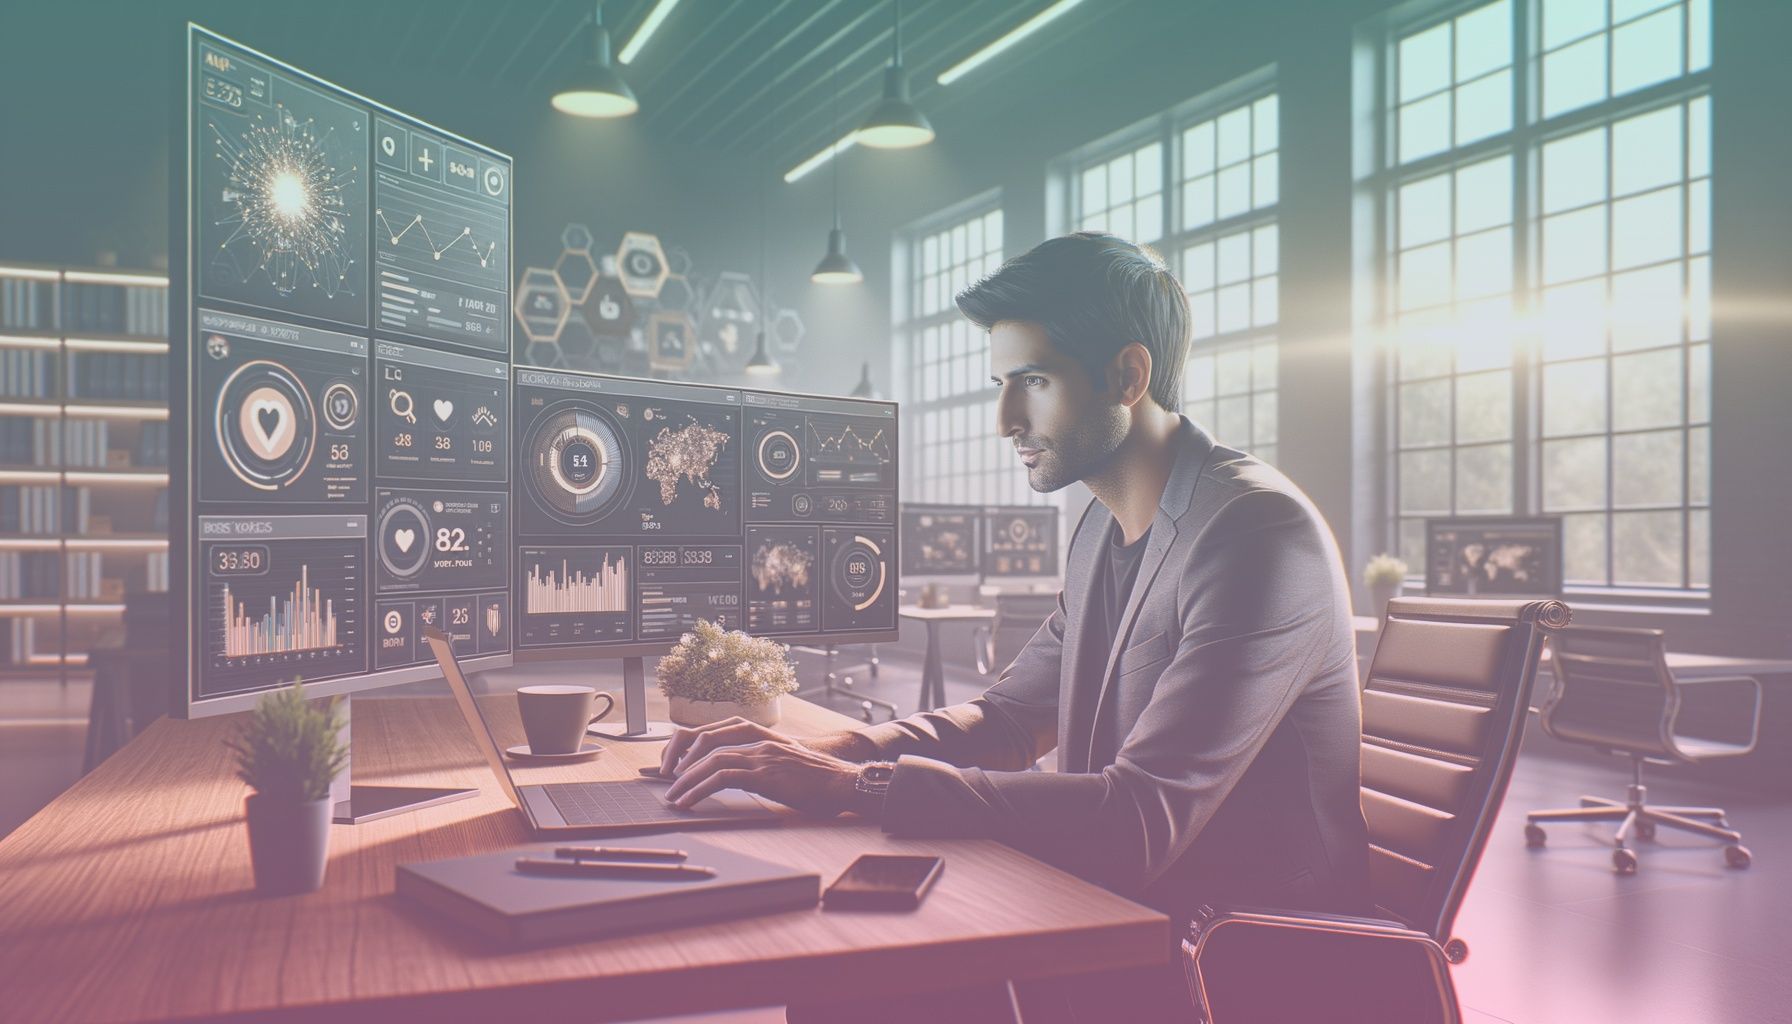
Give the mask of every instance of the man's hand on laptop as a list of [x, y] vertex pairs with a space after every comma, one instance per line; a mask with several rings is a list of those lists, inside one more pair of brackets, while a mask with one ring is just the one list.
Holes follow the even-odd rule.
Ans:
[[722, 789], [734, 788], [748, 791], [811, 814], [831, 816], [847, 810], [874, 810], [870, 802], [854, 788], [860, 765], [839, 755], [856, 748], [858, 738], [851, 734], [803, 742], [739, 717], [696, 728], [678, 728], [667, 742], [662, 755], [661, 776], [676, 779], [665, 796], [679, 808], [686, 808]]

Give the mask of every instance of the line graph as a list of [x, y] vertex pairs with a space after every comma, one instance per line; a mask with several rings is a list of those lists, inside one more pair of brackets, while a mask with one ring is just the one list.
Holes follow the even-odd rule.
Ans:
[[415, 214], [404, 227], [395, 231], [387, 218], [383, 209], [377, 209], [376, 216], [390, 239], [390, 244], [396, 246], [414, 229], [418, 230], [426, 246], [431, 250], [433, 260], [441, 261], [443, 255], [463, 241], [467, 241], [470, 249], [482, 268], [487, 267], [499, 244], [495, 241], [486, 242], [483, 253], [479, 249], [479, 242], [474, 238], [472, 226], [464, 226], [459, 232], [454, 233], [446, 245], [438, 246], [425, 225], [421, 213]]
[[864, 456], [870, 456], [881, 462], [888, 462], [892, 456], [885, 429], [867, 427], [862, 433], [860, 427], [866, 425], [849, 423], [842, 424], [825, 422], [815, 417], [809, 420], [817, 455], [842, 456], [855, 461]]

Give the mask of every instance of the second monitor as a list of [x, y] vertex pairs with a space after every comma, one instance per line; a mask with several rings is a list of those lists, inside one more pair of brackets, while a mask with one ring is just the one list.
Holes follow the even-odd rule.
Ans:
[[516, 588], [518, 611], [515, 642], [519, 657], [599, 651], [617, 656], [663, 653], [700, 619], [789, 642], [861, 643], [893, 641], [897, 631], [897, 425], [895, 404], [518, 367], [515, 378], [517, 418]]

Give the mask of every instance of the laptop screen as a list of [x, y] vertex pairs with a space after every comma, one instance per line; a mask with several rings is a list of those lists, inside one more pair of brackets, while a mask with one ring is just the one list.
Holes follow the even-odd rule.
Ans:
[[447, 682], [476, 742], [480, 746], [506, 794], [519, 809], [525, 807], [508, 770], [498, 744], [478, 708], [477, 703], [456, 659], [450, 639], [432, 627], [424, 629], [424, 637], [433, 652]]

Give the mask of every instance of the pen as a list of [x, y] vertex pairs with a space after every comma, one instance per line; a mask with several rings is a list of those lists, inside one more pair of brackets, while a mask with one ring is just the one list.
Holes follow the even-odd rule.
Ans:
[[525, 857], [519, 857], [515, 864], [517, 871], [524, 874], [566, 877], [641, 879], [655, 880], [696, 880], [716, 877], [715, 869], [701, 866], [556, 860]]
[[557, 858], [567, 858], [577, 861], [591, 860], [610, 861], [685, 861], [689, 855], [685, 851], [673, 849], [637, 848], [597, 846], [563, 846], [555, 849], [554, 854]]

